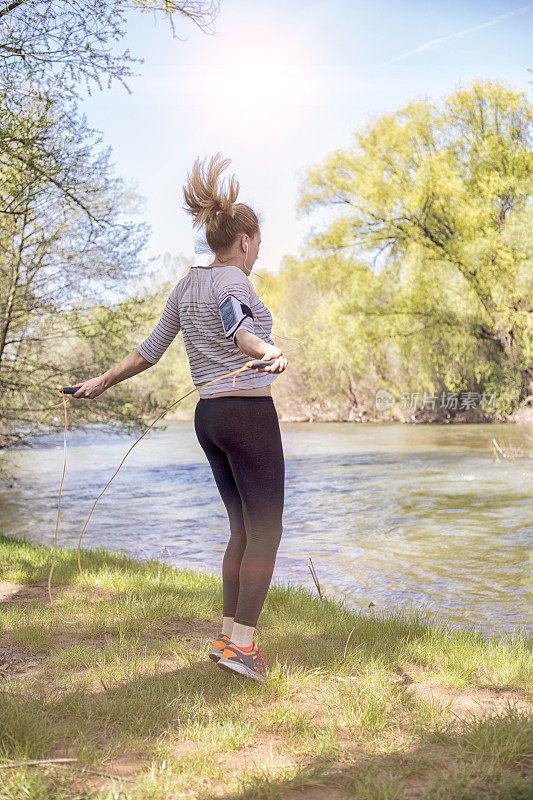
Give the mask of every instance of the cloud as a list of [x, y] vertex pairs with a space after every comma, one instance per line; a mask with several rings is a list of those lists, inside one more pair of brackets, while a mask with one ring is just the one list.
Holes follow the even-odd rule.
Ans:
[[450, 35], [429, 40], [413, 50], [407, 52], [395, 57], [383, 65], [384, 66], [400, 61], [424, 51], [436, 48], [443, 43], [466, 35], [481, 29], [493, 26], [506, 19], [523, 14], [533, 8], [533, 4], [530, 3], [511, 12], [497, 16], [486, 22], [467, 29], [462, 30]]

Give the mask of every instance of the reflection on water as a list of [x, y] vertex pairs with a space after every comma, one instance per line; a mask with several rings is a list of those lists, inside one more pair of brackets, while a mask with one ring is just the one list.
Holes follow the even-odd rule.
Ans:
[[[281, 423], [286, 463], [286, 496], [283, 533], [273, 580], [302, 584], [315, 591], [308, 565], [311, 557], [324, 592], [364, 611], [374, 602], [373, 612], [419, 608], [455, 626], [472, 626], [494, 636], [532, 629], [531, 491], [533, 471], [530, 433], [523, 426], [495, 425], [416, 426], [397, 424]], [[131, 454], [96, 508], [84, 537], [84, 546], [121, 550], [139, 558], [158, 557], [179, 566], [198, 567], [219, 573], [228, 535], [227, 517], [207, 461], [195, 437], [192, 422], [170, 422], [149, 432]], [[7, 455], [17, 478], [12, 488], [3, 487], [0, 517], [2, 533], [25, 537], [37, 543], [52, 544], [57, 510], [57, 494], [62, 468], [62, 435], [36, 437], [32, 448], [20, 448]], [[61, 545], [74, 548], [93, 502], [135, 438], [98, 429], [69, 432], [68, 464], [62, 499]], [[493, 436], [522, 452], [514, 461], [496, 463], [489, 444]]]

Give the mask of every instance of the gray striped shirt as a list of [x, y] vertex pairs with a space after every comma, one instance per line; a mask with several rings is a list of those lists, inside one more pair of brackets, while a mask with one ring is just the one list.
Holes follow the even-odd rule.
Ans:
[[[240, 351], [234, 340], [236, 330], [231, 338], [226, 338], [219, 310], [219, 306], [230, 293], [251, 309], [254, 318], [245, 317], [238, 329], [246, 329], [269, 344], [275, 344], [270, 337], [272, 326], [272, 314], [256, 293], [250, 280], [238, 266], [209, 267], [194, 266], [182, 277], [169, 296], [159, 322], [152, 332], [136, 349], [147, 360], [153, 364], [159, 360], [177, 334], [181, 329], [190, 367], [193, 383], [197, 388], [228, 372], [232, 372], [243, 366], [249, 358]], [[233, 376], [226, 377], [198, 391], [202, 398], [218, 392], [238, 389], [268, 386], [280, 373], [259, 372], [249, 369], [238, 374], [233, 388]]]

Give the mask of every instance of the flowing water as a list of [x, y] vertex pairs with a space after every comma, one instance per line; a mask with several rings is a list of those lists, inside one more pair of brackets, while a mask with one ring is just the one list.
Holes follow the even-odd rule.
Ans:
[[[323, 592], [367, 613], [419, 609], [455, 627], [473, 627], [492, 637], [532, 631], [533, 610], [531, 489], [533, 485], [533, 437], [527, 427], [511, 425], [427, 425], [281, 422], [286, 468], [284, 526], [273, 581], [303, 585], [316, 592], [308, 566], [311, 558]], [[229, 533], [226, 513], [206, 459], [196, 439], [192, 421], [172, 421], [150, 431], [132, 452], [97, 506], [83, 539], [84, 547], [104, 547], [141, 558], [157, 558], [181, 566], [204, 569], [219, 574]], [[0, 531], [41, 544], [52, 544], [57, 510], [57, 495], [63, 462], [63, 435], [35, 437], [32, 444], [3, 454], [16, 478], [13, 485], [1, 488]], [[93, 502], [136, 437], [93, 426], [89, 431], [69, 431], [67, 472], [63, 492], [59, 544], [74, 549]], [[491, 444], [493, 437], [513, 459], [495, 458]]]

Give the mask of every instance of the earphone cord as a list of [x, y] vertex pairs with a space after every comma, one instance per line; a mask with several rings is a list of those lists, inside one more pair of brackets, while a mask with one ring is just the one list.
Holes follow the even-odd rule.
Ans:
[[[297, 338], [291, 337], [285, 337], [279, 334], [274, 333], [268, 334], [257, 320], [254, 319], [260, 328], [267, 337], [271, 336], [275, 336], [282, 339], [294, 341], [298, 341], [301, 343], [298, 345], [290, 348], [285, 352], [289, 352], [294, 349], [298, 349], [306, 343]], [[266, 278], [258, 273], [253, 273], [259, 275], [265, 282], [265, 287], [260, 295], [256, 295], [260, 298], [266, 290], [268, 286], [268, 282]], [[244, 262], [244, 267], [246, 270], [246, 261], [248, 254], [248, 245], [245, 241], [246, 250], [246, 254]], [[248, 277], [250, 277], [251, 269], [247, 274]]]
[[[290, 348], [284, 352], [289, 352], [294, 349], [298, 349], [306, 344], [305, 342], [295, 337], [285, 337], [279, 334], [272, 332], [269, 336], [275, 336], [278, 338], [284, 339], [288, 341], [296, 341], [300, 342], [300, 344]], [[262, 294], [257, 296], [260, 298], [264, 293], [268, 287], [268, 281], [264, 276], [259, 273], [253, 273], [261, 277], [265, 282], [265, 287], [261, 293]], [[263, 332], [268, 336], [269, 335], [264, 329], [261, 325], [258, 320], [255, 320]]]

